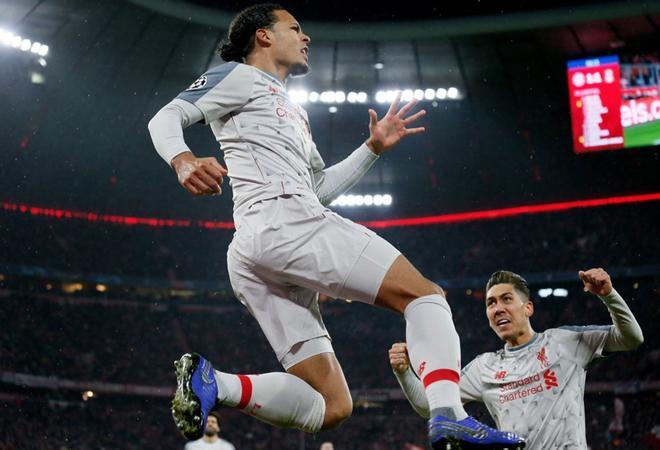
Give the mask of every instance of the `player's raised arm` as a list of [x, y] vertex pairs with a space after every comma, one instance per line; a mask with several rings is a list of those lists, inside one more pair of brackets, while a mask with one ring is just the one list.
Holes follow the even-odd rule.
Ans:
[[415, 99], [398, 110], [399, 96], [398, 94], [385, 116], [379, 121], [375, 110], [369, 109], [370, 120], [369, 125], [370, 136], [363, 145], [359, 147], [343, 160], [326, 169], [322, 158], [314, 146], [310, 161], [312, 167], [316, 193], [321, 203], [328, 206], [333, 200], [356, 184], [375, 162], [380, 154], [394, 146], [407, 136], [425, 131], [424, 127], [408, 128], [408, 126], [426, 114], [425, 110], [421, 110], [411, 115], [409, 114], [416, 103]]
[[409, 113], [418, 101], [414, 99], [399, 109], [400, 91], [394, 100], [385, 116], [379, 120], [377, 114], [374, 109], [369, 109], [370, 122], [369, 125], [370, 136], [365, 143], [375, 154], [379, 155], [383, 152], [389, 150], [407, 136], [424, 132], [425, 127], [408, 128], [408, 126], [422, 117], [426, 114], [426, 110], [421, 110], [411, 115]]
[[641, 328], [624, 300], [613, 287], [611, 279], [608, 273], [601, 268], [596, 268], [585, 271], [580, 271], [579, 276], [584, 284], [584, 290], [598, 296], [606, 306], [611, 316], [613, 325], [612, 330], [607, 337], [603, 350], [606, 352], [612, 352], [632, 350], [639, 346], [644, 340]]

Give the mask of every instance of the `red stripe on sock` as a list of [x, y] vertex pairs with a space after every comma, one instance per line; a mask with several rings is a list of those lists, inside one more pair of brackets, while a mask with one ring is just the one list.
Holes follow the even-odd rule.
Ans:
[[438, 369], [428, 373], [423, 379], [423, 384], [425, 388], [431, 384], [438, 381], [450, 381], [458, 384], [460, 379], [459, 373], [453, 370], [445, 369]]
[[252, 385], [251, 381], [248, 376], [242, 375], [238, 375], [241, 385], [242, 392], [241, 393], [241, 399], [236, 407], [239, 409], [243, 409], [247, 407], [251, 398], [252, 394]]

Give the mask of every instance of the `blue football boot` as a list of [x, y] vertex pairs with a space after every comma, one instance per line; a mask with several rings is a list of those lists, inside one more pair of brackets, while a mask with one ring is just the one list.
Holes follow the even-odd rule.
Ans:
[[196, 440], [202, 437], [205, 430], [208, 413], [216, 406], [218, 390], [211, 363], [196, 353], [186, 353], [179, 360], [174, 362], [177, 380], [177, 388], [172, 403], [172, 414], [176, 425], [182, 434], [189, 440]]
[[525, 447], [525, 440], [511, 432], [498, 431], [479, 422], [471, 416], [459, 421], [455, 421], [441, 416], [435, 416], [429, 422], [429, 439], [434, 450], [519, 450]]

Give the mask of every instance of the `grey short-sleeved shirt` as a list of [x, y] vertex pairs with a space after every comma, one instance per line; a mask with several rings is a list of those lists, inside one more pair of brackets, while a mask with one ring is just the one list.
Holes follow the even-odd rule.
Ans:
[[587, 365], [595, 359], [601, 357], [607, 335], [613, 331], [613, 326], [590, 326], [586, 327], [567, 327], [547, 330], [534, 336], [530, 342], [522, 346], [481, 354], [463, 369], [460, 384], [462, 401], [483, 401], [496, 423], [499, 429], [512, 431], [526, 437], [528, 450], [562, 449], [587, 449], [585, 428], [584, 395]]

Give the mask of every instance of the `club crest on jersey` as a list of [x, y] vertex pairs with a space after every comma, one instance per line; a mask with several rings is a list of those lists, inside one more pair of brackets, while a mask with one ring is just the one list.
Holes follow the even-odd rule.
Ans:
[[418, 374], [420, 377], [423, 373], [425, 369], [426, 365], [426, 361], [422, 361], [419, 366], [418, 369]]
[[547, 357], [546, 354], [545, 347], [542, 347], [540, 351], [538, 352], [537, 353], [537, 360], [539, 361], [541, 369], [546, 368], [549, 366], [549, 362]]
[[199, 89], [203, 87], [207, 82], [207, 75], [203, 75], [194, 82], [187, 88], [187, 91]]

